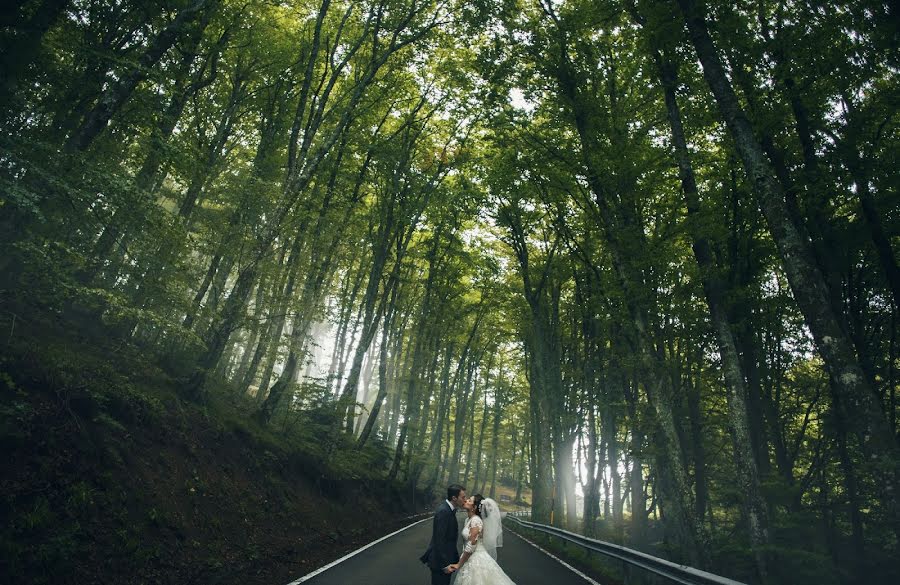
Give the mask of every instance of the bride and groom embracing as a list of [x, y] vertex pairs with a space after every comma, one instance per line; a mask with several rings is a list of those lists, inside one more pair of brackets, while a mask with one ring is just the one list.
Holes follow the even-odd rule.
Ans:
[[[502, 545], [502, 531], [500, 510], [495, 501], [478, 494], [467, 497], [464, 487], [454, 484], [447, 487], [447, 499], [439, 505], [434, 514], [431, 542], [420, 560], [431, 569], [431, 585], [449, 585], [453, 572], [458, 574], [454, 585], [515, 585], [496, 562], [496, 548]], [[460, 558], [457, 547], [457, 524], [455, 512], [461, 508], [467, 512], [467, 519], [461, 534], [466, 544]]]

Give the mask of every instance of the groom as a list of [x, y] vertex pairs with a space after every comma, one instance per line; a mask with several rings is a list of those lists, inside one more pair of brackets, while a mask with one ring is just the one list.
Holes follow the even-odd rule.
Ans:
[[465, 488], [455, 483], [447, 487], [447, 499], [439, 505], [434, 514], [432, 537], [428, 549], [419, 559], [429, 567], [432, 575], [431, 580], [432, 585], [449, 585], [452, 571], [448, 566], [459, 561], [457, 542], [459, 528], [456, 519], [455, 511], [461, 507], [466, 497]]

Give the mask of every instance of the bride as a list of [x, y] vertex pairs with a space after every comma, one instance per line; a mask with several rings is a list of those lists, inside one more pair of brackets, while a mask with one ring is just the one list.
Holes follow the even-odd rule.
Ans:
[[499, 507], [494, 500], [477, 494], [465, 500], [463, 507], [469, 515], [461, 532], [466, 544], [459, 562], [449, 567], [454, 572], [459, 572], [454, 585], [515, 585], [496, 562], [496, 548], [502, 545], [502, 531]]

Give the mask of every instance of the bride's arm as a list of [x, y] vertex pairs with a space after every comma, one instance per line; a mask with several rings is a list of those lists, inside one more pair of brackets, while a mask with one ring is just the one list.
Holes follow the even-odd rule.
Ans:
[[452, 571], [456, 571], [464, 564], [477, 548], [477, 541], [481, 531], [481, 526], [476, 524], [469, 527], [469, 540], [465, 545], [463, 554], [460, 558], [459, 562], [453, 565], [450, 565]]

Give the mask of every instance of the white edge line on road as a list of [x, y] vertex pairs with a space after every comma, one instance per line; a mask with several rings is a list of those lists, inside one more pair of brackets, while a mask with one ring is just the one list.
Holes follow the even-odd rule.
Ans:
[[510, 531], [511, 532], [524, 541], [561, 564], [579, 576], [592, 585], [603, 585], [564, 561], [516, 532]]
[[356, 555], [381, 542], [401, 532], [421, 523], [432, 519], [430, 516], [421, 520], [415, 522], [387, 535], [380, 538], [330, 563], [287, 584], [288, 585], [297, 585], [305, 582], [334, 566]]

